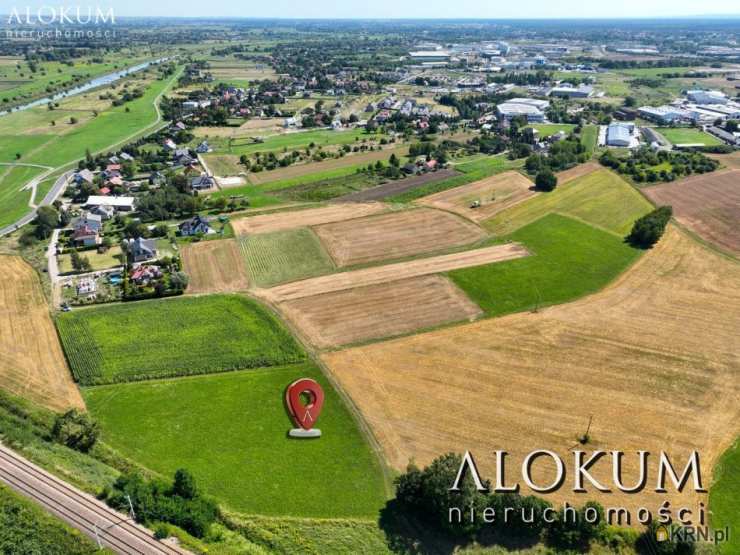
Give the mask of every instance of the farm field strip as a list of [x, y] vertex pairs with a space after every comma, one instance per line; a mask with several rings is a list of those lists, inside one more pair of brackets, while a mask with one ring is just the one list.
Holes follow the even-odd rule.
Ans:
[[31, 266], [19, 257], [0, 256], [0, 265], [3, 270], [3, 278], [0, 282], [0, 386], [14, 395], [22, 396], [51, 409], [60, 411], [70, 408], [84, 408], [84, 403], [65, 361], [58, 337], [49, 313], [49, 309], [38, 278]]
[[[509, 171], [422, 198], [416, 201], [420, 204], [457, 213], [475, 222], [484, 220], [507, 208], [536, 194], [533, 183], [518, 172]], [[481, 204], [477, 207], [472, 209], [471, 204], [476, 201]]]
[[650, 211], [653, 207], [641, 194], [616, 174], [605, 169], [601, 169], [578, 177], [579, 172], [574, 169], [571, 179], [560, 185], [550, 193], [539, 195], [499, 213], [487, 220], [484, 225], [488, 230], [497, 235], [505, 235], [552, 212], [557, 212], [580, 219], [590, 224], [623, 236], [628, 233], [636, 219]]
[[322, 207], [260, 215], [231, 220], [232, 227], [237, 235], [256, 233], [264, 233], [317, 225], [351, 219], [378, 213], [387, 210], [389, 206], [379, 203], [340, 203]]
[[444, 276], [428, 275], [413, 278], [296, 299], [279, 304], [279, 308], [314, 345], [320, 348], [326, 348], [402, 334], [449, 323], [471, 320], [482, 314], [481, 310]]
[[244, 236], [239, 239], [241, 250], [251, 279], [257, 286], [264, 287], [327, 273], [334, 269], [334, 265], [315, 234], [308, 227]]
[[674, 218], [704, 239], [736, 255], [740, 254], [740, 179], [740, 169], [731, 169], [704, 175], [695, 175], [676, 182], [661, 184], [645, 188], [644, 193], [654, 202], [659, 205], [672, 205]]
[[460, 268], [489, 264], [528, 256], [529, 252], [523, 246], [516, 244], [505, 244], [455, 253], [345, 272], [303, 280], [267, 289], [256, 290], [255, 293], [275, 302], [282, 302], [320, 294], [432, 274], [441, 273]]
[[458, 171], [454, 169], [443, 169], [416, 176], [407, 177], [400, 180], [391, 182], [341, 197], [339, 200], [350, 202], [358, 202], [379, 201], [391, 197], [404, 194], [448, 179], [459, 175]]
[[426, 254], [448, 248], [470, 244], [485, 237], [485, 232], [476, 225], [450, 213], [426, 208], [415, 209], [370, 216], [346, 221], [321, 225], [314, 228], [335, 262], [340, 267], [363, 264], [384, 260], [393, 260], [415, 255]]
[[215, 293], [245, 291], [249, 286], [249, 281], [244, 261], [241, 255], [237, 241], [233, 239], [203, 241], [185, 246], [182, 250], [183, 267], [189, 278], [187, 292], [195, 294], [202, 293]]
[[[740, 423], [740, 389], [736, 331], [740, 325], [740, 265], [714, 254], [671, 226], [659, 244], [604, 291], [572, 303], [544, 309], [537, 313], [522, 313], [325, 354], [321, 357], [344, 390], [352, 397], [380, 443], [391, 466], [401, 471], [411, 459], [423, 466], [444, 452], [472, 450], [482, 474], [493, 479], [494, 449], [507, 449], [512, 469], [533, 449], [553, 449], [566, 459], [593, 415], [588, 449], [667, 451], [673, 460], [684, 460], [691, 449], [700, 450], [706, 483], [712, 480], [705, 472], [734, 440]], [[604, 495], [591, 488], [587, 497], [608, 506], [649, 507], [656, 511], [665, 498], [675, 507], [706, 500], [687, 488], [683, 494], [658, 494], [650, 489], [636, 496], [617, 492]], [[582, 504], [585, 498], [563, 488], [548, 496], [549, 501]], [[608, 484], [612, 466], [597, 463], [593, 475]], [[545, 466], [533, 468], [535, 479], [548, 484], [552, 474]], [[627, 476], [637, 476], [637, 457], [625, 457]], [[666, 427], [667, 414], [676, 425]]]
[[61, 314], [57, 319], [58, 330], [75, 378], [83, 385], [92, 385], [217, 372], [294, 363], [303, 360], [304, 356], [291, 336], [274, 317], [256, 302], [238, 295], [210, 295], [156, 300], [98, 307]]

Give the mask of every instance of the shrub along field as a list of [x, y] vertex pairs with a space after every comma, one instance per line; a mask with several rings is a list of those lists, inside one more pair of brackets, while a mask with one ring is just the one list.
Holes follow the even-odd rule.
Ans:
[[315, 276], [332, 271], [334, 266], [329, 256], [314, 233], [308, 228], [296, 228], [296, 229], [260, 234], [253, 234], [240, 238], [241, 249], [246, 261], [250, 277], [259, 287], [266, 287], [289, 281]]
[[730, 530], [729, 542], [720, 545], [720, 553], [727, 554], [738, 553], [740, 549], [740, 538], [738, 534], [740, 527], [740, 441], [736, 441], [734, 445], [724, 453], [715, 467], [713, 474], [714, 481], [710, 490], [709, 505], [711, 512], [711, 524], [716, 530], [729, 526]]
[[483, 224], [487, 229], [497, 235], [507, 234], [549, 213], [558, 212], [577, 218], [622, 236], [628, 233], [634, 221], [651, 210], [652, 206], [642, 195], [616, 174], [607, 170], [599, 170], [559, 186], [554, 191], [539, 195], [496, 215]]
[[[84, 390], [88, 409], [101, 424], [103, 440], [125, 455], [164, 475], [170, 475], [180, 467], [187, 467], [207, 493], [216, 496], [230, 509], [249, 514], [327, 517], [376, 517], [385, 500], [385, 486], [379, 463], [357, 428], [353, 418], [321, 372], [310, 364], [169, 380], [96, 387]], [[321, 440], [296, 440], [286, 436], [293, 426], [284, 406], [284, 389], [299, 377], [314, 377], [323, 387], [326, 395], [323, 410], [317, 422], [322, 434]]]
[[[455, 270], [449, 274], [455, 283], [491, 317], [569, 301], [602, 288], [628, 267], [639, 255], [640, 251], [629, 246], [619, 237], [560, 214], [549, 214], [522, 228], [503, 239], [522, 243], [533, 256], [488, 265]], [[527, 203], [539, 200], [533, 197]]]
[[76, 380], [84, 385], [130, 381], [172, 376], [189, 375], [286, 364], [304, 360], [304, 355], [294, 340], [278, 321], [256, 302], [238, 295], [213, 295], [209, 296], [157, 300], [86, 309], [60, 315], [56, 322], [67, 358]]

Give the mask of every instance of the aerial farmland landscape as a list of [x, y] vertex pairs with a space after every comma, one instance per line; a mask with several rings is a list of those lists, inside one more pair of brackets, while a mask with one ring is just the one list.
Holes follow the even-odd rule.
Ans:
[[740, 555], [740, 12], [727, 0], [600, 4], [570, 0], [506, 5], [478, 0], [355, 4], [324, 0], [246, 5], [231, 0], [50, 5], [34, 0], [0, 5], [0, 488], [0, 554], [507, 554]]

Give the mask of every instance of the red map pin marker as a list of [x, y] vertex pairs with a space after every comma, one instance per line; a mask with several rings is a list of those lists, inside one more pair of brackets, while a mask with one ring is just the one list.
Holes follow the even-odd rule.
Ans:
[[[317, 429], [313, 429], [321, 411], [324, 400], [324, 393], [321, 387], [315, 380], [308, 378], [302, 378], [290, 384], [286, 390], [286, 400], [291, 416], [296, 424], [299, 428], [291, 430], [288, 434], [292, 437], [320, 437], [321, 431]], [[305, 405], [301, 397], [302, 394], [306, 394], [309, 399]]]

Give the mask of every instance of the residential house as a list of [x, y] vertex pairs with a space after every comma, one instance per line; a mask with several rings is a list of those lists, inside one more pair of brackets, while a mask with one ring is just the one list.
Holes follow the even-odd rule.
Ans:
[[194, 216], [194, 217], [179, 224], [178, 229], [181, 236], [191, 236], [199, 234], [207, 234], [212, 232], [212, 228], [210, 227], [208, 219], [199, 215]]
[[133, 262], [140, 262], [153, 259], [157, 256], [156, 244], [154, 240], [137, 237], [139, 238], [128, 240], [124, 240], [128, 254]]
[[92, 207], [87, 213], [100, 216], [103, 221], [110, 219], [115, 215], [115, 210], [112, 206], [103, 204]]
[[129, 276], [134, 283], [138, 285], [145, 285], [163, 276], [162, 271], [157, 265], [141, 265], [134, 269]]
[[94, 278], [83, 278], [78, 281], [76, 289], [78, 296], [87, 296], [92, 295], [96, 292], [97, 288], [96, 282]]
[[102, 242], [99, 231], [93, 229], [85, 225], [75, 226], [72, 236], [73, 243], [77, 246], [84, 246], [86, 247], [98, 245]]
[[196, 148], [196, 152], [199, 153], [207, 153], [211, 151], [210, 145], [209, 145], [208, 141], [205, 140], [199, 144]]
[[121, 152], [120, 155], [121, 160], [128, 161], [133, 161], [134, 159], [134, 157], [129, 154], [125, 152]]
[[193, 178], [190, 182], [190, 187], [192, 191], [197, 191], [206, 190], [211, 188], [215, 186], [215, 181], [213, 177], [209, 175], [205, 174]]
[[101, 205], [107, 205], [112, 207], [117, 211], [122, 211], [129, 212], [134, 211], [135, 203], [135, 198], [123, 196], [117, 197], [90, 195], [85, 203], [85, 207], [92, 209]]
[[93, 230], [100, 232], [102, 228], [102, 222], [103, 218], [99, 214], [94, 214], [88, 211], [83, 211], [79, 218], [74, 222], [74, 228], [86, 226]]
[[74, 174], [73, 179], [75, 183], [79, 185], [84, 182], [85, 183], [92, 184], [94, 180], [94, 175], [89, 169], [84, 169]]
[[167, 138], [163, 143], [163, 145], [165, 149], [173, 151], [177, 149], [177, 145], [176, 144], [171, 138]]

